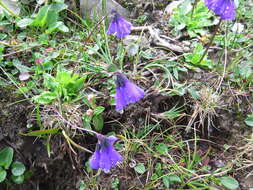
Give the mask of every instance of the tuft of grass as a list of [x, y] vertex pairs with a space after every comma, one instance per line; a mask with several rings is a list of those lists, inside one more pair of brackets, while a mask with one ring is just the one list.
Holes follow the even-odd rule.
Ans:
[[208, 134], [209, 137], [210, 128], [212, 127], [216, 127], [213, 121], [217, 116], [216, 111], [217, 108], [220, 108], [221, 104], [221, 97], [212, 89], [208, 87], [203, 87], [199, 92], [199, 99], [195, 99], [194, 102], [195, 100], [193, 107], [193, 114], [192, 114], [187, 126], [186, 131], [189, 132], [191, 128], [192, 127], [196, 128], [197, 127], [202, 127], [203, 131], [206, 125], [207, 126]]

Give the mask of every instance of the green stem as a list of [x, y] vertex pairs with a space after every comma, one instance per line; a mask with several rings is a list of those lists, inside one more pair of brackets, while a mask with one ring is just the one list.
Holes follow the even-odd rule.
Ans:
[[196, 7], [198, 0], [194, 0], [193, 7], [191, 13], [191, 20], [193, 17], [194, 11]]
[[2, 45], [11, 47], [13, 45], [3, 42], [4, 41], [0, 41], [1, 46]]
[[108, 14], [107, 11], [107, 0], [102, 0], [102, 15], [105, 16], [106, 16], [105, 19], [105, 25], [107, 26], [109, 22], [107, 15]]
[[2, 71], [7, 77], [19, 90], [24, 96], [28, 101], [29, 99], [28, 95], [25, 94], [24, 90], [21, 90], [23, 89], [18, 86], [18, 85], [12, 78], [4, 69], [4, 68], [0, 66], [0, 70], [2, 70]]
[[0, 0], [0, 6], [2, 7], [13, 16], [17, 18], [19, 18], [19, 16], [17, 15], [3, 3], [2, 0]]
[[212, 44], [214, 39], [214, 37], [215, 37], [221, 23], [222, 19], [220, 19], [218, 24], [216, 26], [212, 36], [209, 43], [208, 44], [205, 50], [205, 51], [199, 61], [198, 64], [202, 62], [208, 51], [208, 50]]
[[65, 138], [67, 141], [67, 142], [80, 149], [87, 152], [91, 153], [93, 152], [81, 146], [76, 143], [68, 136], [64, 130], [63, 129], [62, 133]]

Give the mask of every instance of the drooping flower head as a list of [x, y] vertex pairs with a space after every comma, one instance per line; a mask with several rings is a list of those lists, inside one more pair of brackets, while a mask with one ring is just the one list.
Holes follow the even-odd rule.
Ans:
[[132, 24], [124, 19], [116, 10], [112, 10], [111, 12], [112, 14], [112, 18], [110, 23], [109, 26], [107, 34], [114, 34], [118, 37], [116, 38], [123, 38], [131, 33]]
[[145, 94], [144, 91], [133, 83], [129, 81], [125, 75], [123, 73], [117, 72], [116, 75], [116, 98], [115, 96], [116, 102], [116, 110], [118, 111], [122, 110], [128, 105], [136, 102], [143, 98]]
[[90, 160], [89, 159], [90, 167], [93, 169], [101, 169], [105, 172], [107, 173], [109, 172], [111, 168], [116, 166], [119, 161], [120, 163], [123, 159], [123, 157], [114, 149], [113, 144], [117, 139], [116, 137], [112, 136], [107, 137], [99, 134], [98, 136], [97, 134], [98, 141], [96, 147], [96, 149], [92, 156]]
[[236, 14], [234, 0], [205, 0], [205, 5], [216, 14], [220, 16], [222, 20], [231, 20], [235, 19], [235, 16]]

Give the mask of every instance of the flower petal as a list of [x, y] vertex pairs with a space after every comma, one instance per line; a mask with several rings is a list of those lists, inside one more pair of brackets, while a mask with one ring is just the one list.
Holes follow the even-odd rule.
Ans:
[[106, 138], [108, 139], [106, 140], [108, 140], [110, 145], [113, 145], [114, 143], [118, 138], [114, 136], [110, 136]]
[[93, 169], [99, 169], [100, 168], [99, 164], [100, 160], [100, 156], [99, 149], [98, 151], [96, 147], [96, 150], [93, 154], [89, 161], [90, 167]]
[[117, 23], [112, 21], [109, 26], [107, 33], [108, 34], [115, 34], [116, 33]]
[[145, 93], [144, 92], [143, 90], [134, 84], [129, 81], [127, 81], [126, 84], [125, 89], [126, 87], [125, 99], [128, 104], [137, 102], [138, 101], [142, 98], [143, 98]]
[[220, 15], [221, 19], [226, 20], [231, 20], [235, 19], [235, 14], [236, 16], [235, 9], [235, 5], [233, 0], [205, 0], [205, 5], [216, 14], [219, 15]]
[[116, 97], [115, 95], [116, 103], [116, 110], [122, 110], [129, 104], [134, 103], [138, 101], [142, 98], [143, 98], [145, 94], [143, 90], [133, 83], [128, 80], [125, 75], [121, 73], [117, 73], [116, 84]]
[[108, 34], [115, 34], [117, 38], [123, 38], [127, 35], [131, 33], [132, 24], [131, 23], [127, 21], [115, 11], [113, 11], [114, 16], [113, 17], [109, 25], [109, 27], [107, 33]]
[[114, 168], [117, 164], [117, 163], [122, 161], [123, 159], [123, 157], [113, 148], [115, 147], [110, 147], [108, 151], [108, 154], [110, 158], [111, 164]]
[[117, 88], [116, 91], [116, 98], [115, 96], [116, 104], [116, 110], [122, 110], [127, 106], [127, 102], [125, 100], [124, 95], [125, 91], [124, 87], [119, 87], [121, 88]]
[[99, 167], [106, 172], [110, 171], [112, 165], [111, 162], [109, 152], [109, 147], [103, 147], [100, 151], [100, 158]]

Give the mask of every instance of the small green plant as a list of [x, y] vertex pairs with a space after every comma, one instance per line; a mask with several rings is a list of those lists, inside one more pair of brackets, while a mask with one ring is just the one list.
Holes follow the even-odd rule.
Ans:
[[23, 28], [29, 26], [39, 27], [44, 31], [47, 33], [51, 33], [54, 31], [59, 30], [57, 31], [67, 32], [69, 31], [68, 27], [61, 21], [58, 21], [59, 17], [59, 13], [67, 8], [67, 5], [63, 3], [53, 3], [49, 5], [45, 5], [40, 8], [39, 11], [35, 17], [24, 18], [18, 21], [17, 24], [19, 27]]
[[35, 102], [39, 103], [40, 104], [47, 104], [51, 103], [56, 100], [60, 100], [63, 102], [68, 102], [77, 98], [79, 94], [79, 90], [83, 87], [85, 79], [84, 77], [79, 77], [79, 75], [74, 73], [67, 72], [67, 71], [62, 69], [62, 71], [58, 66], [56, 77], [54, 77], [51, 75], [46, 73], [42, 76], [44, 76], [44, 87], [48, 89], [47, 90], [42, 92], [40, 95], [34, 97]]
[[223, 185], [226, 189], [230, 190], [234, 190], [238, 189], [239, 185], [238, 181], [235, 179], [229, 176], [224, 176], [220, 178], [219, 178], [221, 185]]
[[212, 15], [202, 1], [198, 2], [198, 3], [194, 9], [195, 10], [192, 10], [193, 8], [191, 4], [191, 1], [184, 1], [179, 7], [175, 9], [174, 13], [171, 18], [169, 22], [170, 25], [174, 27], [172, 31], [173, 35], [179, 35], [183, 32], [182, 31], [186, 29], [190, 37], [195, 37], [199, 34], [201, 35], [205, 35], [208, 31], [204, 28], [210, 26], [214, 24], [212, 20], [210, 18]]
[[135, 172], [137, 172], [139, 174], [143, 174], [147, 171], [146, 170], [144, 163], [138, 163], [134, 168]]
[[142, 72], [145, 70], [154, 69], [152, 68], [158, 69], [164, 72], [164, 76], [163, 74], [164, 79], [167, 79], [168, 83], [174, 85], [176, 82], [180, 77], [180, 73], [187, 72], [187, 68], [178, 62], [165, 60], [163, 59], [160, 59], [156, 60], [146, 64], [143, 68]]
[[[12, 182], [13, 182], [17, 184], [22, 184], [24, 181], [25, 177], [25, 173], [26, 169], [23, 163], [22, 163], [18, 161], [13, 162], [13, 158], [14, 150], [10, 147], [6, 147], [0, 151], [0, 183], [5, 181]], [[7, 176], [10, 176], [10, 179], [7, 179]]]
[[207, 59], [207, 56], [205, 56], [201, 61], [201, 58], [205, 50], [202, 44], [197, 42], [193, 44], [194, 49], [193, 52], [189, 53], [185, 53], [184, 56], [186, 62], [190, 63], [194, 66], [206, 69], [212, 69], [213, 67], [213, 62], [211, 60]]
[[104, 120], [102, 114], [105, 109], [103, 106], [97, 106], [96, 104], [96, 100], [95, 96], [91, 95], [83, 99], [83, 100], [85, 103], [89, 108], [83, 116], [83, 124], [85, 128], [91, 129], [91, 124], [93, 125], [95, 130], [97, 131], [101, 131], [103, 128], [104, 124]]
[[112, 189], [115, 190], [119, 190], [119, 186], [120, 182], [118, 178], [115, 178], [112, 183]]
[[253, 62], [251, 61], [247, 61], [243, 62], [234, 64], [231, 65], [231, 70], [233, 71], [229, 76], [230, 80], [235, 83], [242, 87], [242, 88], [246, 88], [250, 86], [253, 82], [253, 72], [252, 68], [253, 66]]
[[244, 121], [248, 126], [253, 127], [253, 114], [248, 115], [247, 117]]
[[142, 24], [146, 22], [147, 18], [147, 16], [146, 15], [143, 15], [139, 16], [137, 19], [136, 18], [134, 22], [137, 24]]
[[155, 167], [155, 172], [152, 174], [151, 179], [154, 182], [152, 183], [156, 183], [158, 180], [162, 180], [163, 184], [165, 188], [170, 188], [172, 184], [179, 183], [183, 182], [182, 181], [176, 174], [165, 174], [165, 170], [163, 169], [163, 165], [161, 163], [157, 163]]

